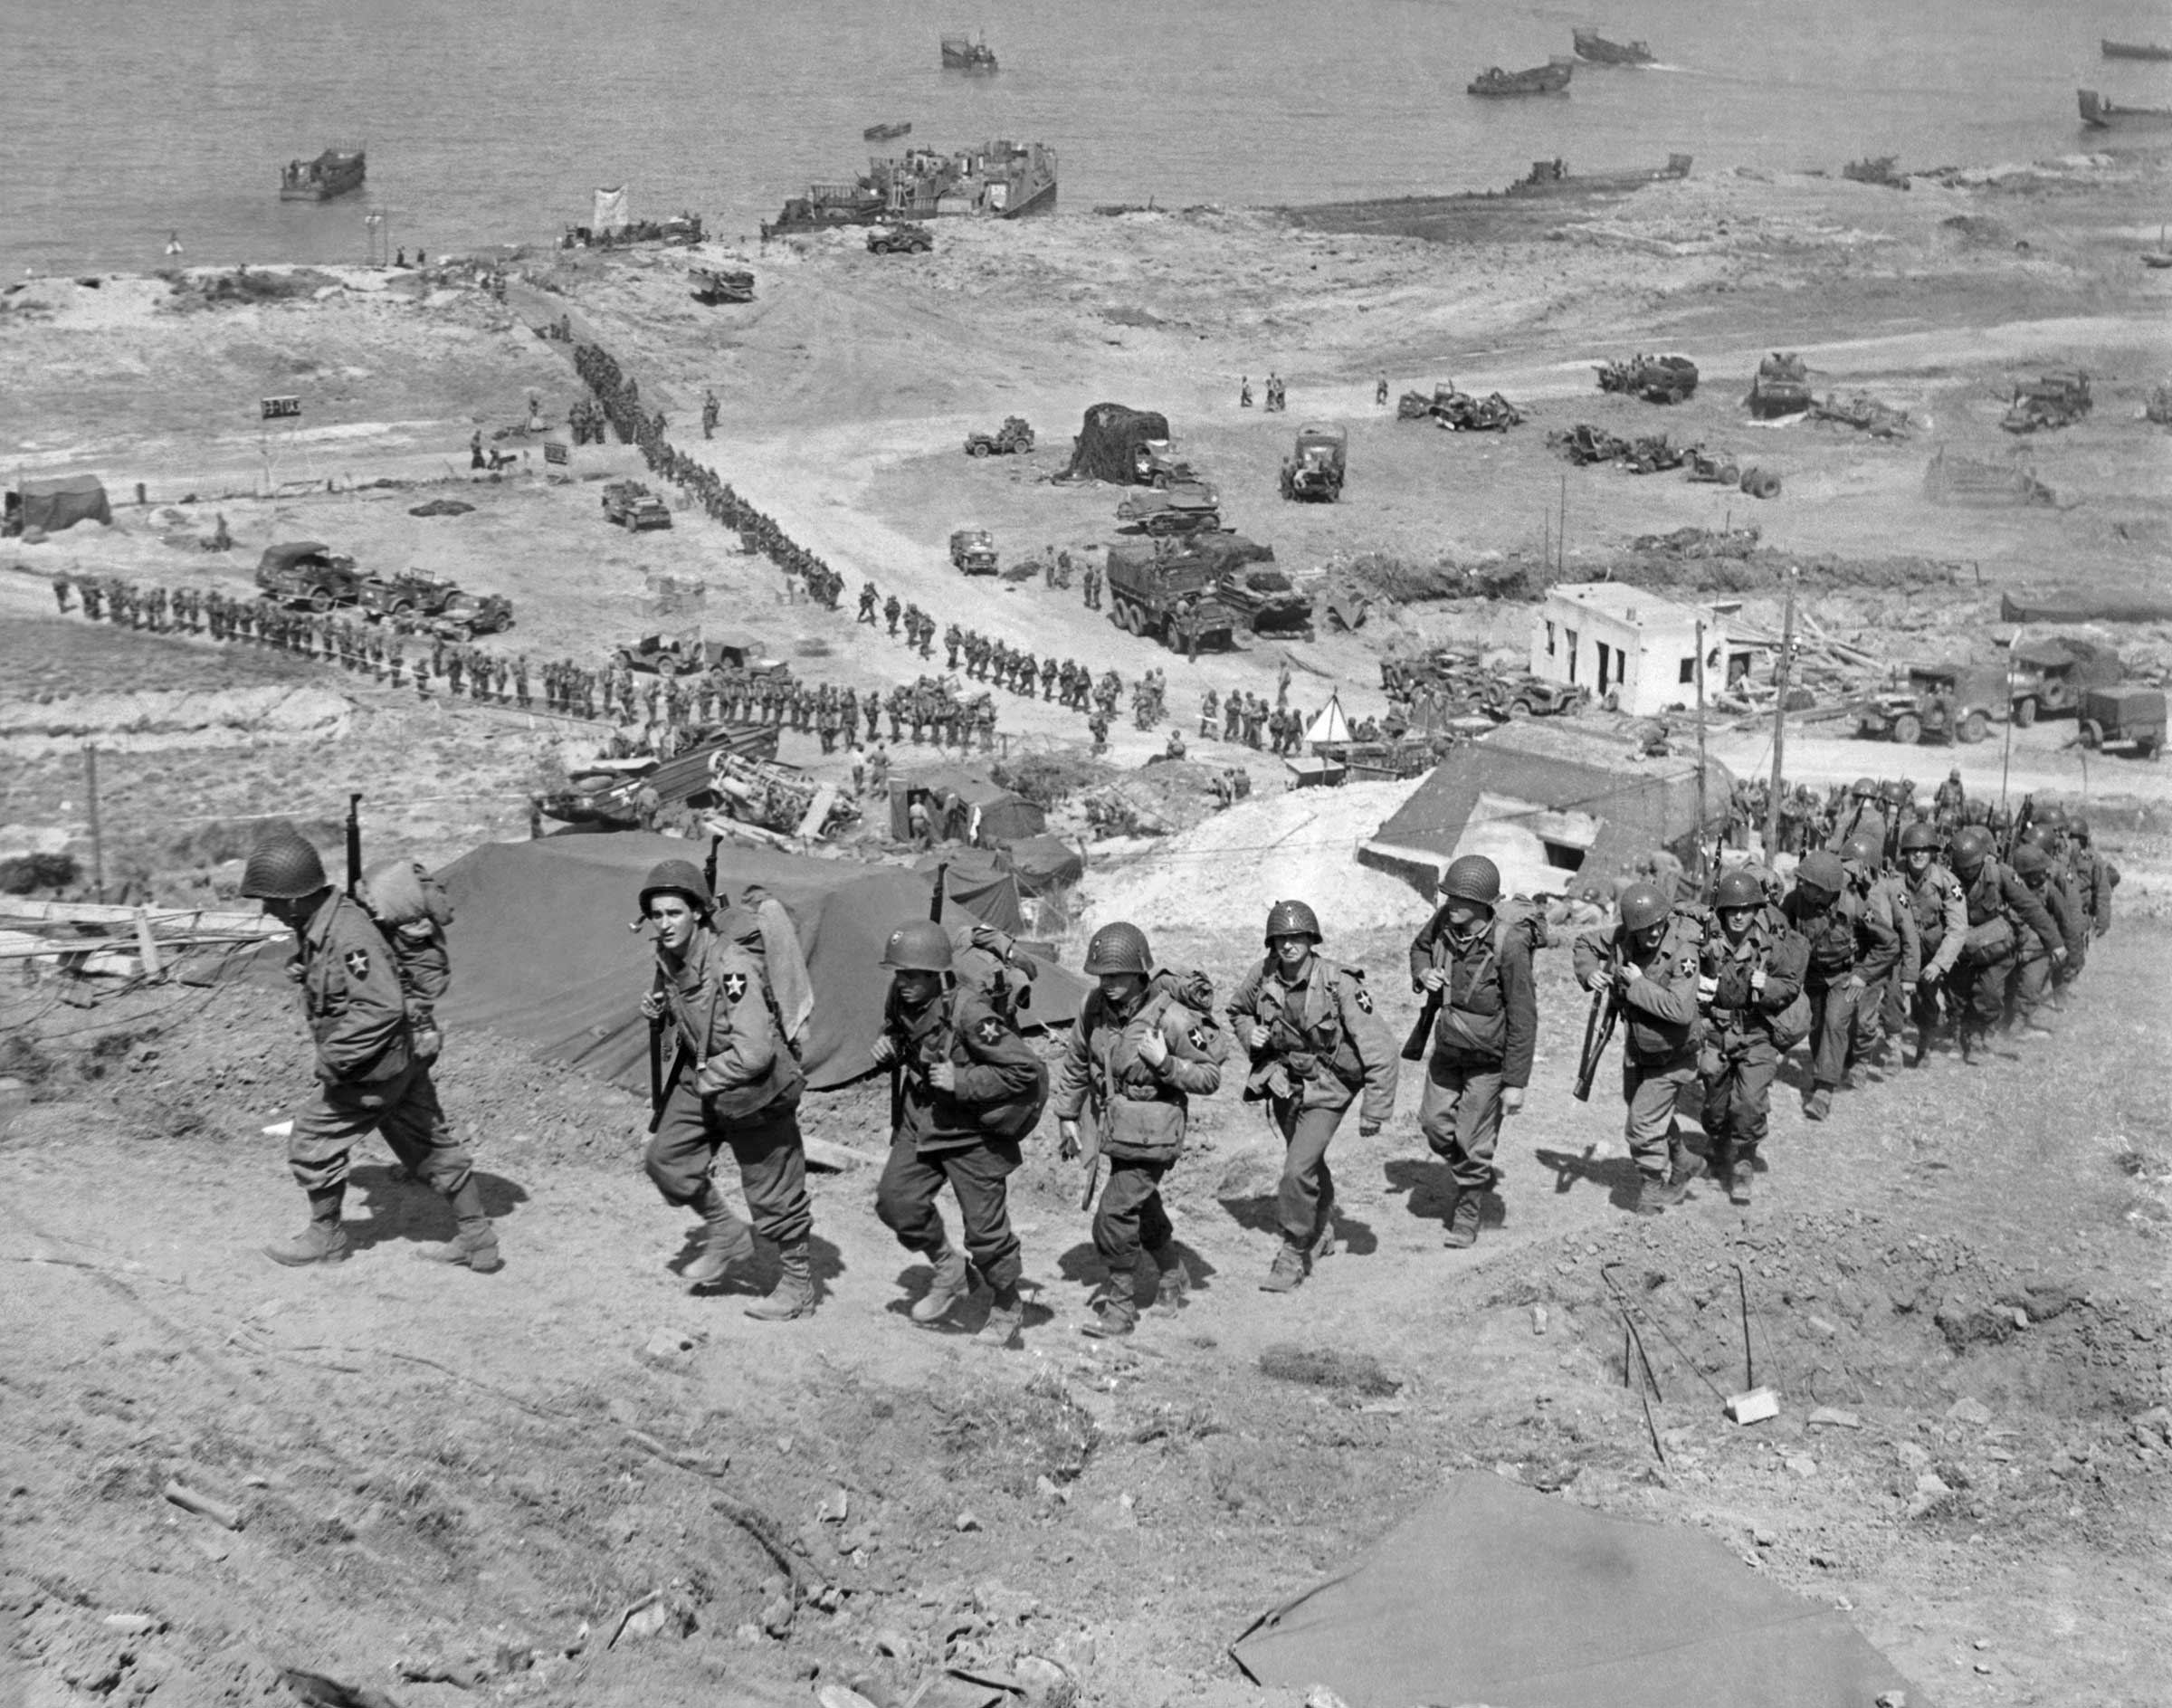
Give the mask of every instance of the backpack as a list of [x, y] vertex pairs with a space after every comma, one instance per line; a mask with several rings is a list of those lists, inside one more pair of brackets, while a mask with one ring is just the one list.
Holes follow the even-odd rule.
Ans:
[[1776, 1049], [1783, 1055], [1805, 1041], [1812, 1030], [1813, 1008], [1806, 989], [1798, 989], [1796, 996], [1786, 1007], [1767, 1018], [1767, 1028]]
[[381, 867], [357, 885], [357, 899], [384, 940], [413, 1020], [418, 1026], [435, 1031], [433, 1006], [448, 993], [451, 973], [445, 930], [453, 921], [453, 910], [443, 881], [418, 862], [396, 860]]
[[[1035, 1054], [1035, 1083], [1031, 1093], [1014, 1102], [984, 1106], [971, 1111], [980, 1130], [993, 1137], [1016, 1141], [1029, 1135], [1038, 1124], [1052, 1088], [1046, 1062]], [[948, 1026], [951, 1060], [961, 1067], [969, 1060], [962, 1050], [957, 1016], [963, 999], [971, 993], [961, 984], [950, 992]]]

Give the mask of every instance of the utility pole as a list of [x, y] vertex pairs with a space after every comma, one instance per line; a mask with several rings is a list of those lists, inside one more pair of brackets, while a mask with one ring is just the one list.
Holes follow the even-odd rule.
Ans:
[[103, 904], [105, 889], [104, 879], [102, 833], [100, 812], [98, 772], [95, 746], [85, 746], [84, 752], [88, 808], [92, 850], [94, 897], [100, 903]]
[[1699, 617], [1695, 625], [1696, 663], [1695, 668], [1698, 759], [1697, 783], [1698, 814], [1698, 845], [1700, 867], [1706, 865], [1703, 839], [1708, 823], [1705, 666], [1704, 662], [1706, 628], [1702, 618]]
[[1776, 676], [1772, 772], [1765, 831], [1766, 860], [1768, 865], [1777, 852], [1780, 809], [1782, 800], [1786, 711], [1792, 665], [1795, 632], [1796, 569], [1789, 568], [1786, 588], [1781, 653]]

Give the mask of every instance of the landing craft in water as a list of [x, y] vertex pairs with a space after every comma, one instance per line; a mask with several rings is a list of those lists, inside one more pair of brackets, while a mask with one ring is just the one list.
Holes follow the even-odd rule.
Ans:
[[1529, 175], [1509, 186], [1506, 194], [1514, 196], [1631, 190], [1646, 185], [1686, 178], [1690, 174], [1694, 157], [1685, 153], [1672, 153], [1664, 167], [1572, 175], [1562, 158], [1534, 161]]
[[1655, 62], [1655, 57], [1641, 39], [1624, 44], [1610, 41], [1591, 31], [1578, 28], [1572, 33], [1575, 56], [1588, 62], [1621, 65], [1643, 65]]
[[344, 150], [329, 148], [312, 160], [295, 159], [281, 171], [280, 199], [321, 201], [343, 196], [362, 186], [366, 173], [365, 149]]
[[960, 34], [950, 34], [941, 37], [941, 63], [944, 68], [977, 72], [994, 72], [999, 69], [996, 54], [986, 43], [985, 35], [977, 39]]
[[1555, 58], [1546, 65], [1510, 73], [1498, 67], [1490, 68], [1467, 86], [1469, 94], [1485, 97], [1513, 97], [1567, 93], [1574, 67], [1567, 58]]
[[2172, 47], [2151, 43], [2131, 43], [2116, 42], [2110, 39], [2100, 39], [2102, 57], [2158, 62], [2172, 61]]
[[865, 129], [862, 133], [864, 140], [890, 140], [910, 134], [913, 125], [909, 121], [896, 121], [877, 124]]
[[2157, 129], [2172, 128], [2172, 110], [2122, 107], [2100, 95], [2096, 91], [2078, 90], [2078, 104], [2082, 123], [2091, 129]]
[[1057, 151], [1046, 145], [999, 139], [949, 153], [917, 148], [896, 158], [871, 160], [868, 171], [851, 183], [816, 183], [786, 202], [776, 221], [762, 227], [765, 237], [888, 220], [919, 221], [942, 217], [1015, 218], [1053, 208], [1058, 193]]

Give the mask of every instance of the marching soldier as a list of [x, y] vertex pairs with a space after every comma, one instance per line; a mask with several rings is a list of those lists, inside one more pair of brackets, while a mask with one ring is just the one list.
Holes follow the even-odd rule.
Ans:
[[1190, 1097], [1216, 1092], [1228, 1045], [1196, 993], [1166, 974], [1156, 975], [1146, 934], [1127, 921], [1103, 926], [1091, 940], [1083, 970], [1098, 980], [1074, 1025], [1057, 1078], [1054, 1102], [1064, 1160], [1081, 1155], [1081, 1115], [1091, 1105], [1096, 1131], [1097, 1169], [1104, 1159], [1109, 1172], [1096, 1207], [1092, 1238], [1108, 1270], [1092, 1320], [1081, 1331], [1093, 1339], [1131, 1334], [1138, 1318], [1133, 1276], [1142, 1247], [1155, 1261], [1163, 1290], [1179, 1300], [1187, 1283], [1159, 1188], [1185, 1145]]
[[1655, 1216], [1688, 1198], [1696, 1168], [1681, 1139], [1678, 1119], [1679, 1100], [1698, 1076], [1695, 1031], [1703, 932], [1693, 918], [1677, 910], [1656, 884], [1642, 881], [1626, 886], [1617, 902], [1618, 922], [1578, 935], [1575, 949], [1575, 975], [1587, 990], [1611, 988], [1627, 1023], [1624, 1052], [1624, 1094], [1627, 1107], [1626, 1139], [1640, 1175], [1634, 1213]]
[[[929, 1258], [935, 1269], [929, 1288], [909, 1312], [915, 1323], [935, 1323], [968, 1297], [973, 1287], [967, 1257], [994, 1291], [990, 1312], [976, 1340], [1004, 1350], [1015, 1346], [1023, 1322], [1020, 1246], [1008, 1215], [1007, 1178], [1021, 1164], [1020, 1140], [1037, 1123], [1046, 1094], [1046, 1076], [1039, 1058], [996, 1002], [956, 977], [952, 940], [943, 926], [923, 919], [892, 930], [881, 959], [892, 977], [882, 1031], [872, 1051], [874, 1061], [896, 1073], [891, 1154], [877, 1189], [877, 1214], [906, 1249]], [[946, 1183], [957, 1198], [966, 1251], [951, 1245], [935, 1201]]]
[[900, 620], [904, 608], [894, 593], [887, 597], [882, 606], [882, 614], [886, 622], [888, 634], [892, 637], [897, 636]]
[[1939, 1025], [1940, 988], [1953, 972], [1966, 945], [1968, 925], [1966, 900], [1960, 884], [1937, 858], [1941, 838], [1934, 825], [1919, 821], [1903, 828], [1900, 839], [1902, 877], [1914, 919], [1919, 947], [1920, 967], [1910, 1006], [1917, 1032], [1917, 1047], [1911, 1064], [1920, 1066]]
[[2075, 966], [2084, 937], [2081, 914], [2055, 876], [2053, 858], [2041, 843], [2025, 840], [2014, 850], [2010, 868], [2049, 916], [2056, 934], [2045, 936], [2032, 927], [2023, 931], [2014, 985], [2014, 1001], [2024, 1035], [2036, 1037], [2053, 1036], [2046, 1011], [2053, 1005], [2055, 976], [2060, 970]]
[[316, 848], [287, 831], [260, 842], [246, 862], [241, 891], [295, 932], [298, 952], [288, 970], [300, 988], [304, 1017], [314, 1040], [318, 1088], [294, 1117], [289, 1145], [289, 1166], [310, 1200], [310, 1222], [296, 1240], [265, 1247], [265, 1255], [288, 1267], [343, 1262], [352, 1254], [341, 1217], [352, 1146], [370, 1131], [379, 1131], [408, 1173], [443, 1193], [458, 1220], [453, 1240], [418, 1247], [418, 1256], [489, 1274], [503, 1267], [497, 1237], [465, 1150], [452, 1139], [431, 1075], [434, 1048], [419, 1034], [391, 947], [367, 911], [329, 883]]
[[2043, 944], [2056, 945], [2048, 951], [2054, 966], [2066, 959], [2063, 936], [2041, 901], [2015, 873], [1994, 857], [1994, 833], [1985, 826], [1969, 825], [1957, 834], [1951, 848], [1955, 876], [1963, 892], [1968, 930], [1963, 950], [1948, 982], [1954, 995], [1958, 1041], [1965, 1063], [1991, 1029], [2003, 1025], [2020, 941], [2016, 921]]
[[2072, 889], [2092, 937], [2102, 938], [2110, 928], [2112, 892], [2121, 879], [2117, 866], [2093, 848], [2089, 823], [2084, 816], [2077, 812], [2070, 820], [2067, 861]]
[[1788, 1010], [1808, 1008], [1802, 993], [1808, 956], [1807, 946], [1769, 906], [1763, 885], [1753, 873], [1739, 866], [1722, 874], [1716, 886], [1714, 910], [1720, 931], [1701, 949], [1699, 995], [1710, 1023], [1699, 1057], [1703, 1088], [1703, 1123], [1711, 1144], [1708, 1165], [1734, 1204], [1746, 1207], [1751, 1200], [1753, 1164], [1767, 1129], [1771, 1088], [1781, 1057], [1798, 1036]]
[[1898, 874], [1883, 869], [1882, 850], [1860, 833], [1847, 839], [1841, 851], [1851, 890], [1861, 897], [1867, 914], [1892, 929], [1899, 941], [1899, 953], [1885, 974], [1870, 981], [1856, 1006], [1852, 1058], [1875, 1066], [1881, 1061], [1888, 1035], [1899, 1041], [1908, 1008], [1912, 1002], [1920, 975], [1920, 943], [1909, 892]]
[[1891, 921], [1879, 918], [1866, 904], [1863, 893], [1853, 884], [1840, 854], [1823, 850], [1804, 856], [1795, 887], [1782, 905], [1788, 924], [1805, 938], [1809, 950], [1805, 985], [1812, 1010], [1812, 1088], [1804, 1103], [1806, 1119], [1821, 1121], [1830, 1114], [1833, 1094], [1844, 1079], [1862, 1030], [1858, 1009], [1876, 1000], [1868, 993], [1892, 971], [1901, 954], [1901, 939]]
[[1444, 1245], [1464, 1249], [1477, 1244], [1484, 1195], [1497, 1184], [1493, 1160], [1502, 1119], [1521, 1110], [1535, 1054], [1537, 1020], [1531, 945], [1528, 933], [1498, 924], [1501, 882], [1497, 864], [1483, 855], [1464, 855], [1452, 862], [1440, 882], [1441, 904], [1410, 945], [1409, 965], [1413, 988], [1437, 1015], [1426, 1049], [1427, 1068], [1419, 1107], [1419, 1128], [1430, 1149], [1449, 1166], [1452, 1197]]
[[1266, 956], [1247, 973], [1225, 1008], [1232, 1033], [1251, 1053], [1244, 1097], [1263, 1101], [1287, 1147], [1277, 1207], [1282, 1242], [1262, 1288], [1286, 1293], [1300, 1285], [1315, 1262], [1334, 1251], [1334, 1188], [1325, 1152], [1346, 1112], [1362, 1089], [1359, 1136], [1375, 1135], [1394, 1112], [1399, 1064], [1359, 969], [1328, 963], [1316, 953], [1323, 937], [1314, 910], [1300, 901], [1279, 901], [1270, 909], [1264, 930]]
[[[642, 912], [654, 929], [656, 976], [640, 1010], [653, 1025], [667, 1025], [673, 1035], [674, 1064], [644, 1158], [644, 1169], [668, 1204], [695, 1208], [707, 1225], [700, 1254], [682, 1273], [696, 1286], [721, 1282], [733, 1265], [754, 1257], [754, 1231], [777, 1245], [781, 1274], [772, 1293], [746, 1310], [755, 1320], [783, 1321], [813, 1314], [816, 1303], [807, 1249], [813, 1219], [796, 1111], [805, 1079], [777, 1014], [758, 953], [759, 924], [735, 910], [716, 920], [710, 891], [700, 870], [687, 860], [666, 860], [653, 869], [640, 893]], [[734, 1156], [753, 1224], [752, 1233], [727, 1205], [711, 1172], [719, 1151], [728, 1145]]]
[[1937, 827], [1949, 834], [1962, 823], [1967, 803], [1967, 796], [1959, 768], [1950, 768], [1948, 778], [1939, 785], [1933, 798], [1934, 822]]

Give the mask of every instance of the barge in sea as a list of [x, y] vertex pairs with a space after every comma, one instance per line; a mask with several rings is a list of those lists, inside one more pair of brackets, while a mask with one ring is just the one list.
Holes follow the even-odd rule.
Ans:
[[1057, 152], [1047, 145], [998, 139], [948, 153], [916, 148], [895, 158], [870, 160], [868, 170], [851, 183], [812, 183], [805, 194], [787, 199], [776, 220], [762, 227], [765, 237], [888, 221], [957, 217], [1015, 218], [1053, 208], [1058, 192]]

